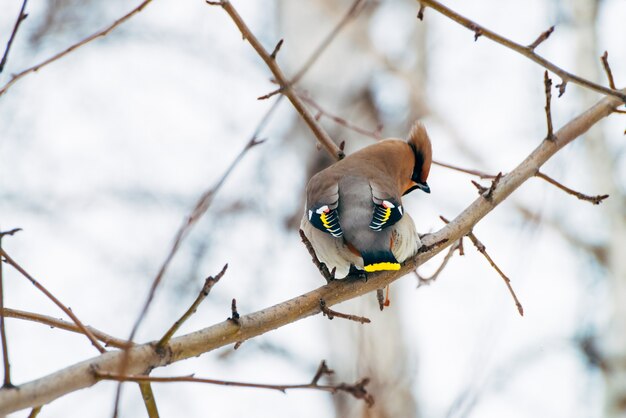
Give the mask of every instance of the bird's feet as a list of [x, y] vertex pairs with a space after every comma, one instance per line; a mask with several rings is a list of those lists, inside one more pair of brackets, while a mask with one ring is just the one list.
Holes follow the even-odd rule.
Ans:
[[367, 273], [363, 270], [361, 270], [355, 267], [353, 263], [352, 265], [351, 263], [349, 271], [348, 276], [355, 279], [359, 279], [367, 282]]

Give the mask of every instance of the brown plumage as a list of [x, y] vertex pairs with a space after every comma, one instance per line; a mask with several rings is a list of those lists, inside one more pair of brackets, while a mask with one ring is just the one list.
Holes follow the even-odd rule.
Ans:
[[307, 202], [301, 226], [321, 262], [325, 263], [330, 270], [336, 268], [336, 277], [344, 277], [349, 273], [351, 265], [369, 272], [383, 270], [398, 270], [402, 262], [416, 253], [420, 245], [413, 221], [404, 211], [401, 200], [402, 196], [417, 188], [430, 193], [426, 182], [430, 169], [432, 154], [430, 141], [423, 125], [417, 122], [410, 131], [408, 141], [396, 139], [386, 139], [350, 155], [313, 176], [307, 186]]

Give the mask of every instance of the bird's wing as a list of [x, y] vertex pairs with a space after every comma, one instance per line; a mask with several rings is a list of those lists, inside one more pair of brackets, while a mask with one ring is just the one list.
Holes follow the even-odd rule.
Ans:
[[310, 181], [307, 187], [307, 213], [308, 219], [314, 227], [335, 237], [340, 237], [344, 234], [339, 223], [339, 219], [337, 210], [339, 197], [339, 189], [338, 182], [331, 178], [326, 178], [319, 176], [314, 176]]
[[401, 204], [401, 200], [398, 196], [394, 196], [384, 190], [393, 190], [390, 185], [386, 186], [370, 181], [370, 185], [372, 190], [372, 198], [374, 205], [374, 209], [372, 219], [369, 227], [375, 231], [379, 231], [394, 224], [400, 220], [404, 214], [404, 210]]

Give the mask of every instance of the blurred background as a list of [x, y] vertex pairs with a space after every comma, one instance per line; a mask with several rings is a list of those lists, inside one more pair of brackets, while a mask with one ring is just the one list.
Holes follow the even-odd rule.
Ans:
[[[540, 179], [531, 179], [473, 230], [510, 279], [526, 311], [520, 318], [501, 278], [466, 239], [464, 257], [455, 256], [435, 282], [423, 287], [412, 274], [392, 284], [390, 308], [379, 313], [374, 294], [337, 306], [338, 310], [369, 316], [372, 325], [314, 316], [245, 342], [237, 351], [226, 347], [154, 372], [155, 376], [193, 374], [202, 377], [268, 383], [308, 383], [322, 358], [336, 371], [334, 382], [352, 382], [368, 375], [376, 405], [368, 410], [360, 400], [313, 391], [278, 392], [191, 384], [153, 385], [161, 417], [603, 417], [626, 416], [626, 174], [623, 115], [609, 117], [549, 161], [543, 172], [586, 194], [611, 194], [599, 207], [561, 192]], [[213, 185], [249, 139], [272, 102], [255, 99], [275, 89], [270, 73], [224, 12], [201, 1], [156, 0], [119, 29], [17, 83], [0, 100], [0, 230], [22, 227], [24, 231], [3, 240], [3, 248], [88, 324], [118, 337], [126, 338], [178, 228], [202, 192]], [[418, 2], [406, 0], [367, 1], [297, 85], [301, 92], [326, 111], [368, 131], [403, 139], [414, 119], [421, 119], [429, 130], [436, 160], [493, 173], [511, 171], [545, 136], [543, 69], [521, 56], [467, 30], [427, 8], [423, 23], [416, 19]], [[287, 100], [283, 100], [260, 136], [268, 141], [250, 150], [216, 196], [216, 200], [179, 251], [138, 334], [137, 341], [157, 340], [192, 302], [205, 279], [229, 263], [229, 271], [179, 334], [197, 330], [229, 317], [231, 298], [236, 297], [241, 315], [275, 304], [325, 284], [297, 235], [306, 180], [331, 162]], [[475, 1], [446, 0], [444, 4], [505, 36], [527, 45], [553, 24], [556, 31], [536, 51], [569, 71], [606, 85], [599, 58], [606, 49], [618, 87], [626, 81], [626, 4], [623, 0]], [[52, 0], [30, 3], [0, 81], [3, 86], [13, 74], [35, 64], [112, 22], [137, 4], [124, 1]], [[234, 0], [234, 5], [268, 50], [285, 38], [276, 62], [292, 76], [351, 6], [353, 1]], [[25, 321], [6, 319], [14, 383], [26, 382], [98, 354], [84, 337]], [[453, 218], [478, 196], [467, 175], [434, 165], [429, 180], [432, 194], [412, 193], [404, 201], [421, 234], [443, 227], [438, 215]], [[39, 417], [110, 417], [116, 384], [105, 382], [62, 398], [44, 407]], [[5, 265], [5, 306], [60, 317], [63, 313], [12, 269]], [[602, 97], [570, 83], [564, 96], [553, 100], [552, 112], [556, 129]], [[322, 115], [320, 120], [333, 138], [351, 152], [375, 141]], [[122, 417], [147, 416], [137, 385], [127, 384], [121, 402]], [[0, 46], [5, 47], [22, 2], [4, 0], [0, 12]], [[424, 277], [434, 272], [442, 255], [418, 269]]]

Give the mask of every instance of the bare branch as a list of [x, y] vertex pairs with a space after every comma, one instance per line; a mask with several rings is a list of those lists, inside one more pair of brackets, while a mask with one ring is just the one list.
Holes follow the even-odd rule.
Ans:
[[[416, 257], [406, 261], [398, 271], [385, 271], [368, 275], [368, 280], [336, 280], [315, 290], [265, 309], [241, 317], [241, 327], [227, 320], [206, 328], [171, 340], [169, 354], [164, 357], [155, 352], [152, 344], [138, 345], [128, 350], [129, 358], [127, 374], [143, 373], [150, 368], [160, 367], [195, 356], [240, 341], [252, 338], [293, 322], [320, 312], [319, 300], [323, 298], [328, 307], [382, 288], [410, 272], [470, 232], [474, 226], [512, 193], [537, 172], [542, 165], [562, 148], [584, 133], [598, 121], [612, 113], [613, 109], [621, 105], [621, 101], [613, 97], [606, 97], [559, 129], [555, 134], [555, 141], [544, 141], [511, 172], [503, 176], [490, 201], [480, 197], [474, 201], [444, 228], [422, 238], [423, 245]], [[118, 371], [125, 352], [111, 352], [76, 364], [31, 382], [21, 385], [19, 390], [11, 389], [0, 391], [0, 414], [7, 414], [25, 408], [48, 403], [68, 393], [97, 384], [93, 369], [105, 373], [113, 373]]]
[[77, 49], [87, 44], [96, 39], [107, 35], [116, 28], [144, 9], [153, 0], [144, 0], [143, 2], [126, 14], [102, 30], [94, 33], [86, 38], [38, 64], [24, 70], [12, 76], [12, 77], [0, 90], [0, 96], [2, 96], [11, 86], [24, 77], [29, 74], [36, 72], [42, 68], [62, 58]]
[[377, 299], [379, 306], [380, 311], [383, 311], [385, 306], [385, 300], [384, 289], [376, 289]]
[[319, 142], [335, 159], [342, 159], [344, 154], [321, 126], [306, 108], [303, 102], [297, 95], [279, 66], [248, 27], [231, 3], [227, 1], [219, 2], [206, 2], [209, 4], [219, 5], [226, 11], [240, 31], [244, 39], [248, 41], [268, 67], [283, 90], [282, 92], [290, 101], [309, 127]]
[[[608, 194], [600, 195], [587, 195], [576, 191], [562, 184], [551, 177], [540, 171], [538, 171], [535, 176], [564, 191], [569, 194], [574, 196], [581, 200], [588, 201], [596, 205], [600, 203], [609, 196]], [[476, 170], [463, 168], [443, 163], [432, 162], [435, 164], [457, 171], [473, 175], [481, 178], [482, 179], [494, 179], [498, 176], [491, 174]], [[489, 189], [472, 180], [471, 182], [478, 190], [481, 195], [487, 192]]]
[[300, 80], [319, 58], [336, 37], [346, 24], [356, 16], [360, 10], [359, 7], [365, 1], [361, 0], [354, 0], [351, 6], [339, 22], [324, 39], [290, 81], [273, 91], [258, 98], [260, 100], [267, 99], [277, 94], [283, 93], [286, 85], [292, 87]]
[[547, 133], [546, 140], [553, 140], [554, 138], [553, 129], [553, 125], [551, 113], [551, 91], [552, 81], [548, 75], [548, 71], [544, 71], [544, 83], [546, 100], [545, 109], [547, 124]]
[[371, 323], [371, 320], [365, 317], [357, 316], [358, 315], [347, 314], [339, 312], [332, 310], [326, 306], [325, 300], [322, 297], [319, 302], [321, 311], [324, 316], [328, 317], [329, 320], [331, 320], [335, 317], [341, 318], [361, 323], [362, 324]]
[[0, 239], [1, 239], [5, 236], [12, 236], [16, 233], [23, 230], [21, 229], [23, 228], [16, 228], [6, 231], [1, 231], [0, 234]]
[[592, 196], [583, 194], [572, 189], [558, 182], [552, 178], [543, 173], [539, 171], [534, 175], [539, 178], [540, 178], [562, 190], [569, 194], [574, 196], [581, 200], [588, 201], [595, 205], [597, 205], [610, 196], [608, 194]]
[[233, 298], [231, 304], [231, 315], [232, 316], [227, 319], [238, 325], [240, 325], [240, 315], [237, 310], [237, 305], [236, 300], [237, 299]]
[[306, 384], [282, 385], [242, 382], [203, 378], [197, 378], [192, 375], [188, 376], [158, 377], [143, 375], [124, 375], [95, 371], [95, 377], [99, 380], [112, 380], [122, 382], [142, 382], [165, 383], [175, 383], [180, 382], [201, 383], [224, 386], [276, 390], [284, 393], [288, 390], [305, 389], [324, 391], [334, 394], [340, 392], [345, 392], [365, 401], [368, 406], [372, 406], [374, 403], [373, 397], [367, 393], [365, 386], [369, 383], [369, 379], [365, 378], [360, 380], [353, 384], [342, 383], [335, 385], [319, 385], [316, 380]]
[[346, 120], [327, 111], [323, 108], [305, 92], [297, 92], [298, 96], [317, 111], [316, 120], [319, 120], [323, 116], [344, 127], [358, 133], [378, 140], [382, 139], [380, 126], [375, 130], [370, 131], [353, 124]]
[[[11, 383], [10, 365], [8, 347], [8, 343], [6, 335], [6, 330], [4, 310], [4, 284], [2, 260], [0, 258], [0, 336], [2, 347], [4, 373], [3, 388], [10, 388], [15, 386]], [[5, 236], [11, 236], [22, 229], [19, 228], [15, 228], [8, 231], [0, 231], [0, 250], [2, 250], [2, 238]]]
[[532, 50], [536, 49], [539, 45], [549, 38], [550, 34], [551, 35], [555, 28], [555, 26], [551, 26], [550, 28], [539, 35], [539, 36], [534, 42], [527, 46], [528, 49]]
[[493, 180], [491, 185], [485, 194], [483, 195], [485, 199], [490, 200], [491, 200], [494, 192], [500, 181], [502, 177], [502, 172], [499, 172]]
[[156, 345], [156, 350], [163, 350], [171, 338], [187, 319], [188, 319], [196, 312], [198, 307], [211, 291], [213, 286], [222, 278], [228, 268], [228, 264], [225, 264], [221, 271], [214, 277], [210, 276], [206, 279], [204, 284], [196, 299], [189, 308], [172, 326], [163, 336]]
[[612, 89], [616, 89], [615, 83], [614, 80], [610, 66], [608, 62], [608, 51], [605, 51], [601, 58], [602, 63], [608, 79], [610, 88]]
[[281, 38], [276, 45], [274, 49], [270, 55], [271, 58], [275, 60], [277, 55], [277, 54], [282, 46], [284, 40]]
[[486, 251], [486, 247], [478, 239], [471, 230], [467, 235], [470, 239], [476, 248], [487, 260], [490, 264], [498, 273], [502, 277], [515, 303], [520, 316], [523, 316], [524, 311], [522, 306], [517, 297], [511, 285], [510, 280], [495, 263]]
[[416, 269], [414, 273], [418, 281], [417, 286], [418, 288], [424, 285], [429, 285], [433, 283], [439, 276], [443, 271], [454, 254], [455, 250], [459, 250], [461, 256], [462, 248], [462, 238], [457, 241], [457, 243], [449, 247], [449, 249], [444, 258], [439, 266], [431, 276], [427, 277], [422, 276]]
[[13, 267], [32, 283], [33, 285], [43, 293], [64, 312], [71, 318], [85, 336], [90, 340], [92, 344], [100, 353], [104, 353], [106, 351], [91, 332], [78, 318], [73, 312], [72, 310], [62, 303], [51, 293], [28, 273], [1, 248], [0, 249], [0, 254], [5, 260], [9, 264]]
[[[83, 334], [82, 330], [73, 323], [45, 315], [9, 308], [3, 308], [2, 313], [5, 317], [30, 321], [40, 323], [55, 328], [57, 328], [76, 333]], [[107, 346], [124, 349], [130, 345], [129, 342], [109, 335], [90, 326], [85, 326], [93, 335]]]
[[2, 58], [0, 61], [0, 74], [3, 71], [7, 61], [9, 52], [13, 42], [21, 23], [27, 18], [28, 14], [25, 13], [26, 3], [27, 5], [27, 0], [23, 0], [19, 15], [15, 23], [4, 53]]
[[330, 272], [325, 264], [320, 262], [317, 257], [311, 243], [310, 242], [304, 233], [304, 231], [300, 229], [299, 232], [301, 239], [312, 258], [313, 263], [314, 263], [324, 278], [329, 283], [334, 280], [334, 271]]
[[423, 21], [424, 16], [425, 6], [424, 5], [420, 3], [420, 6], [418, 11], [417, 18], [421, 21]]
[[159, 418], [158, 408], [157, 407], [156, 402], [152, 388], [150, 382], [139, 382], [139, 386], [146, 409], [149, 418]]
[[555, 85], [556, 88], [558, 88], [559, 92], [558, 96], [559, 98], [565, 93], [567, 85], [567, 81], [563, 80], [562, 80], [560, 84]]
[[39, 414], [42, 408], [42, 406], [37, 406], [32, 409], [28, 417], [29, 418], [36, 418]]
[[492, 179], [496, 177], [495, 175], [486, 173], [478, 170], [464, 168], [453, 165], [446, 163], [435, 161], [433, 161], [433, 164], [446, 168], [453, 170], [476, 176], [482, 179]]
[[537, 63], [546, 69], [556, 74], [565, 82], [572, 82], [605, 95], [619, 98], [622, 102], [626, 103], [626, 92], [605, 87], [566, 71], [534, 52], [532, 48], [514, 42], [492, 31], [457, 13], [435, 0], [419, 0], [422, 6], [430, 7], [459, 24], [473, 31], [476, 36], [484, 35], [485, 37], [510, 49], [517, 52], [522, 55]]
[[322, 376], [326, 375], [330, 376], [330, 375], [334, 374], [334, 371], [328, 368], [328, 367], [325, 360], [322, 360], [311, 382], [311, 384], [316, 385], [319, 381]]

